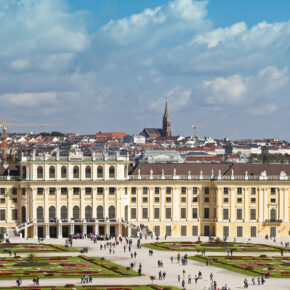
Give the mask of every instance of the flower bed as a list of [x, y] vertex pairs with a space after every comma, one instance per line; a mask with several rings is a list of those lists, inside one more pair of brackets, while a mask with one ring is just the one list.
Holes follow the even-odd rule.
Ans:
[[[33, 265], [25, 263], [26, 258], [14, 260], [14, 258], [1, 258], [2, 267], [0, 267], [0, 279], [16, 279], [20, 275], [23, 279], [36, 277], [43, 278], [73, 277], [79, 277], [88, 274], [94, 277], [121, 277], [125, 275], [128, 276], [137, 276], [136, 272], [124, 268], [118, 265], [105, 260], [98, 260], [98, 258], [93, 258], [82, 256], [77, 257], [39, 257]], [[16, 261], [19, 265], [15, 266]]]
[[208, 257], [200, 256], [196, 256], [194, 257], [190, 257], [190, 259], [205, 263], [206, 261], [211, 259], [213, 261], [213, 265], [225, 268], [231, 270], [241, 272], [246, 274], [255, 275], [264, 275], [266, 271], [270, 273], [270, 277], [283, 278], [290, 278], [290, 273], [289, 268], [285, 267], [284, 260], [290, 260], [290, 257], [266, 257], [268, 258], [260, 257], [245, 256], [239, 257], [217, 256]]
[[276, 246], [259, 244], [245, 243], [238, 243], [218, 241], [216, 242], [157, 242], [149, 244], [143, 244], [143, 246], [159, 250], [185, 251], [207, 251], [212, 252], [227, 251], [231, 250], [235, 252], [247, 251], [250, 252], [275, 252], [283, 250], [286, 252], [290, 251], [290, 249], [282, 247]]

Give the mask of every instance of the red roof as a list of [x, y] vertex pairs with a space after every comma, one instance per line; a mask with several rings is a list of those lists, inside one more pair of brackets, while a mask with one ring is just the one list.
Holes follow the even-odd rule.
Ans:
[[114, 138], [122, 138], [127, 135], [127, 133], [121, 132], [110, 132], [106, 133], [97, 133], [96, 132], [95, 137], [99, 137]]
[[195, 162], [196, 160], [196, 162], [200, 161], [215, 162], [220, 162], [222, 161], [222, 157], [220, 156], [190, 156], [186, 158], [186, 161]]

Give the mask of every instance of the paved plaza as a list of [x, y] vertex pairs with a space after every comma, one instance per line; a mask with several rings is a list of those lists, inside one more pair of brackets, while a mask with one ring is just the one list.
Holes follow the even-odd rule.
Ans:
[[[209, 289], [210, 285], [210, 274], [213, 273], [213, 279], [216, 281], [219, 288], [226, 285], [232, 289], [244, 289], [244, 284], [243, 282], [246, 277], [249, 282], [249, 289], [263, 288], [262, 289], [290, 290], [290, 279], [284, 278], [268, 278], [263, 286], [252, 285], [252, 276], [248, 276], [213, 266], [207, 266], [204, 264], [189, 260], [187, 266], [182, 266], [176, 259], [178, 252], [153, 250], [153, 256], [149, 256], [149, 249], [144, 247], [137, 249], [137, 239], [134, 237], [131, 252], [137, 252], [136, 258], [131, 258], [131, 254], [128, 250], [128, 246], [125, 241], [116, 246], [114, 254], [109, 252], [109, 247], [100, 251], [100, 244], [106, 245], [106, 241], [99, 241], [95, 244], [89, 239], [79, 239], [73, 241], [73, 247], [88, 247], [88, 251], [87, 256], [94, 256], [103, 257], [108, 260], [126, 267], [130, 266], [131, 261], [135, 263], [135, 270], [137, 271], [139, 264], [142, 263], [142, 272], [145, 276], [126, 278], [93, 278], [93, 285], [143, 285], [151, 283], [150, 276], [156, 276], [155, 284], [181, 287], [181, 282], [178, 282], [178, 275], [180, 275], [182, 281], [183, 273], [185, 269], [185, 289]], [[75, 278], [63, 279], [52, 279], [40, 279], [40, 286], [62, 286], [66, 284], [70, 284], [81, 285], [80, 279]], [[276, 240], [276, 243], [271, 240], [266, 240], [262, 238], [252, 238], [250, 242], [257, 243], [261, 243], [278, 245], [282, 242], [289, 242], [290, 238], [280, 238]], [[81, 253], [76, 252], [64, 253], [36, 253], [35, 256], [77, 256]], [[188, 237], [177, 238], [168, 237], [166, 241], [196, 241], [196, 238]], [[42, 242], [64, 245], [66, 239], [49, 239]], [[1, 286], [15, 286], [16, 282], [13, 280], [1, 280]], [[234, 255], [259, 256], [262, 253], [252, 253], [247, 252], [243, 253], [234, 253]], [[160, 270], [166, 272], [166, 277], [163, 281], [158, 279], [158, 274]], [[26, 240], [14, 239], [10, 242], [37, 242], [37, 240], [30, 239]], [[202, 271], [202, 278], [195, 283], [194, 278], [198, 271]], [[33, 286], [32, 281], [23, 279], [23, 286]], [[219, 252], [205, 253], [210, 256], [217, 255], [227, 255], [227, 253]], [[145, 243], [156, 241], [149, 238], [145, 239], [143, 238], [140, 243]], [[269, 256], [280, 256], [279, 252], [265, 253]], [[163, 268], [158, 268], [158, 260], [162, 260], [163, 264]], [[189, 273], [193, 278], [191, 284], [187, 283]], [[239, 238], [237, 242], [247, 242], [248, 239]], [[197, 254], [194, 252], [188, 252], [189, 256]], [[0, 257], [8, 257], [8, 254], [1, 254]], [[174, 257], [173, 264], [170, 259], [172, 255]], [[20, 256], [27, 256], [30, 254], [24, 253]], [[290, 253], [284, 253], [285, 256], [290, 256]], [[205, 237], [201, 241], [208, 241]], [[187, 252], [180, 252], [181, 256]], [[126, 250], [124, 252], [124, 246], [126, 246]], [[158, 241], [164, 241], [162, 238]]]

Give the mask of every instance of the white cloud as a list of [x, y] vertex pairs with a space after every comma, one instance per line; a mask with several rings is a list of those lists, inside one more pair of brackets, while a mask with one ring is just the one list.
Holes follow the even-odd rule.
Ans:
[[206, 98], [205, 96], [206, 103], [213, 105], [220, 104], [231, 104], [235, 105], [240, 104], [244, 101], [244, 97], [248, 89], [247, 86], [248, 81], [240, 75], [234, 75], [227, 78], [221, 77], [216, 78], [212, 80], [208, 80], [203, 82], [202, 88], [206, 93]]
[[167, 99], [170, 106], [170, 110], [175, 111], [180, 110], [187, 105], [190, 100], [192, 90], [188, 89], [183, 89], [178, 86], [174, 88], [169, 90], [160, 98], [150, 104], [149, 107], [151, 109], [161, 111], [164, 109], [165, 100]]
[[203, 43], [207, 44], [208, 48], [212, 48], [216, 46], [221, 42], [224, 42], [239, 36], [240, 35], [244, 32], [246, 31], [247, 27], [245, 23], [244, 22], [234, 23], [231, 27], [221, 28], [219, 28], [209, 32], [207, 32], [203, 34], [198, 34], [194, 40], [195, 42], [199, 44], [203, 44]]
[[266, 104], [261, 107], [251, 108], [249, 111], [251, 115], [261, 116], [268, 115], [275, 113], [277, 111], [279, 107], [277, 105], [273, 104]]
[[195, 31], [198, 29], [203, 29], [208, 26], [208, 22], [206, 19], [207, 10], [206, 9], [207, 1], [183, 0], [174, 0], [163, 6], [159, 6], [153, 9], [146, 9], [142, 12], [138, 14], [134, 14], [129, 17], [116, 20], [111, 20], [109, 23], [102, 27], [101, 32], [105, 35], [116, 41], [122, 45], [130, 45], [137, 42], [142, 42], [142, 46], [146, 46], [148, 43], [153, 44], [159, 43], [162, 39], [166, 39], [170, 36], [179, 32], [183, 33], [186, 31]]
[[11, 94], [13, 93], [4, 94], [0, 95], [0, 98], [1, 102], [11, 105], [15, 106], [30, 107], [35, 107], [40, 105], [55, 104], [57, 101], [57, 96], [56, 92], [39, 92], [37, 93], [19, 93]]
[[[246, 106], [251, 105], [258, 101], [261, 103], [265, 102], [269, 99], [275, 99], [277, 94], [287, 87], [288, 83], [288, 72], [287, 68], [282, 68], [280, 71], [275, 65], [261, 69], [256, 75], [252, 75], [245, 77], [239, 74], [233, 75], [226, 77], [217, 77], [211, 80], [204, 80], [202, 84], [199, 88], [204, 98], [204, 102], [209, 105], [224, 105], [228, 106], [233, 105], [241, 105]], [[273, 105], [271, 107], [274, 113]], [[269, 106], [266, 110], [270, 110]]]

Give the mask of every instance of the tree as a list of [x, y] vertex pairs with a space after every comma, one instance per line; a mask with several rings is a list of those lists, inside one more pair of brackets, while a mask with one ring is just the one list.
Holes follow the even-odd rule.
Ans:
[[153, 281], [157, 279], [156, 278], [155, 276], [150, 276], [150, 279], [152, 282], [153, 285]]
[[27, 260], [29, 263], [33, 263], [37, 262], [37, 259], [35, 255], [31, 253], [28, 257]]

